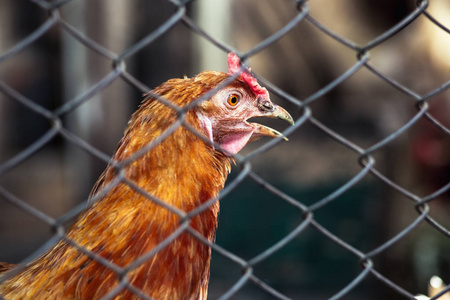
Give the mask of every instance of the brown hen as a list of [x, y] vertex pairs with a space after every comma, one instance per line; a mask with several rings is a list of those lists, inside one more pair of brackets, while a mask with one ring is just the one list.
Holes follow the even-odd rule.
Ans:
[[[182, 124], [148, 151], [141, 150], [157, 139], [179, 119], [178, 112], [150, 96], [145, 99], [138, 110], [134, 113], [110, 163], [94, 187], [91, 196], [97, 195], [96, 199], [77, 219], [66, 234], [68, 240], [62, 240], [41, 256], [18, 271], [4, 272], [12, 267], [7, 264], [0, 264], [0, 270], [5, 277], [0, 276], [0, 295], [6, 299], [98, 299], [106, 295], [114, 299], [140, 299], [135, 290], [154, 299], [206, 299], [210, 268], [211, 248], [185, 230], [152, 256], [147, 254], [178, 229], [183, 220], [181, 212], [189, 212], [208, 200], [216, 197], [223, 188], [229, 171], [232, 157], [248, 143], [262, 136], [281, 137], [281, 133], [260, 124], [246, 121], [253, 117], [279, 118], [293, 123], [291, 116], [282, 108], [273, 104], [266, 89], [261, 87], [249, 73], [244, 72], [228, 85], [220, 90], [211, 97], [188, 110], [185, 115], [185, 122], [203, 136], [203, 139]], [[241, 68], [239, 59], [235, 54], [229, 53], [229, 73], [205, 71], [193, 78], [171, 79], [152, 91], [180, 107], [184, 107], [224, 82]], [[190, 219], [189, 225], [210, 242], [214, 242], [220, 203], [216, 200], [212, 205]], [[113, 270], [80, 250], [74, 245], [78, 245], [124, 269], [120, 272]], [[158, 203], [158, 199], [179, 210], [178, 213]], [[140, 263], [129, 265], [141, 258]], [[129, 286], [118, 284], [128, 282]]]

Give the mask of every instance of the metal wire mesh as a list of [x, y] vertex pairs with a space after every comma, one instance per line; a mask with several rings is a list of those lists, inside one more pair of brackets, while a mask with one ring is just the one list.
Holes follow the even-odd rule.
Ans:
[[[436, 83], [434, 89], [420, 93], [385, 74], [371, 59], [371, 54], [418, 19], [425, 19], [444, 32], [450, 35], [450, 28], [446, 27], [427, 10], [432, 0], [417, 1], [416, 8], [399, 22], [368, 42], [361, 45], [336, 33], [334, 29], [324, 25], [315, 18], [315, 13], [306, 1], [295, 1], [296, 14], [286, 25], [244, 53], [220, 41], [202, 28], [187, 14], [187, 8], [192, 1], [172, 1], [174, 12], [166, 21], [139, 41], [118, 54], [104, 47], [73, 26], [61, 16], [60, 9], [73, 0], [50, 1], [30, 0], [49, 14], [45, 22], [0, 56], [0, 65], [23, 51], [52, 29], [58, 28], [75, 39], [84, 46], [110, 62], [111, 70], [99, 81], [79, 96], [53, 110], [48, 109], [16, 91], [4, 81], [0, 79], [0, 91], [12, 101], [48, 120], [51, 124], [50, 129], [33, 143], [0, 165], [0, 176], [7, 174], [29, 159], [56, 138], [61, 138], [65, 141], [80, 148], [97, 159], [109, 163], [110, 156], [97, 149], [65, 127], [62, 118], [76, 110], [114, 82], [123, 81], [142, 92], [148, 92], [150, 88], [126, 70], [126, 61], [167, 33], [175, 26], [181, 24], [200, 37], [225, 52], [236, 51], [244, 61], [276, 43], [298, 25], [306, 23], [318, 30], [315, 34], [327, 36], [354, 53], [355, 63], [324, 86], [305, 98], [289, 94], [281, 88], [256, 74], [261, 84], [269, 89], [271, 93], [286, 101], [299, 112], [295, 125], [285, 130], [284, 134], [294, 139], [295, 134], [308, 125], [340, 144], [355, 157], [354, 164], [359, 164], [359, 171], [327, 195], [307, 204], [308, 200], [298, 198], [267, 180], [253, 170], [251, 160], [280, 144], [280, 140], [270, 140], [246, 155], [237, 155], [239, 170], [220, 195], [221, 199], [233, 192], [237, 186], [249, 179], [297, 212], [302, 219], [283, 237], [260, 253], [249, 259], [245, 259], [218, 244], [210, 242], [189, 226], [189, 220], [217, 200], [212, 199], [196, 209], [188, 213], [170, 207], [162, 200], [148, 194], [121, 173], [96, 198], [100, 197], [119, 182], [124, 182], [153, 201], [171, 210], [184, 220], [178, 229], [156, 248], [125, 268], [115, 265], [106, 259], [76, 244], [65, 236], [65, 223], [85, 209], [85, 203], [76, 206], [64, 215], [55, 218], [34, 207], [0, 185], [0, 199], [8, 202], [47, 224], [55, 231], [46, 247], [61, 239], [77, 248], [85, 254], [116, 272], [121, 280], [119, 285], [101, 299], [112, 299], [124, 289], [128, 289], [143, 299], [151, 299], [127, 281], [127, 272], [147, 260], [186, 230], [212, 248], [214, 253], [224, 257], [240, 268], [242, 274], [218, 299], [231, 299], [238, 296], [245, 286], [252, 284], [275, 299], [306, 299], [300, 288], [291, 296], [277, 289], [258, 275], [257, 266], [284, 248], [294, 240], [301, 240], [306, 230], [313, 229], [324, 238], [332, 242], [349, 255], [352, 261], [360, 265], [360, 271], [347, 283], [331, 294], [323, 296], [328, 299], [345, 299], [366, 281], [373, 280], [386, 287], [401, 299], [413, 299], [418, 290], [409, 290], [398, 283], [380, 269], [376, 259], [384, 254], [397, 243], [404, 241], [407, 235], [425, 223], [439, 233], [440, 239], [449, 241], [449, 230], [432, 216], [430, 208], [431, 203], [449, 194], [450, 181], [425, 196], [420, 196], [409, 187], [401, 185], [377, 168], [377, 153], [410, 132], [414, 126], [420, 126], [424, 120], [443, 135], [442, 140], [449, 141], [448, 110], [444, 121], [439, 119], [430, 110], [431, 102], [446, 101], [444, 94], [450, 85], [447, 71], [447, 81], [442, 84]], [[384, 85], [390, 85], [408, 99], [410, 107], [415, 108], [416, 113], [403, 124], [370, 146], [365, 147], [354, 142], [315, 116], [314, 104], [363, 69], [381, 80]], [[385, 189], [411, 201], [408, 209], [416, 211], [416, 217], [403, 228], [368, 251], [362, 250], [344, 239], [322, 224], [315, 215], [333, 204], [339, 206], [339, 197], [362, 183], [367, 177], [376, 178]], [[181, 125], [188, 126], [181, 118], [160, 137], [129, 159], [134, 160], [150, 149]], [[186, 111], [213, 94], [215, 89], [188, 107], [180, 109], [161, 97], [154, 96], [183, 115]], [[436, 299], [450, 289], [450, 284], [444, 291], [431, 299]], [[129, 161], [115, 165], [119, 170]], [[34, 258], [37, 254], [32, 254], [27, 260]]]

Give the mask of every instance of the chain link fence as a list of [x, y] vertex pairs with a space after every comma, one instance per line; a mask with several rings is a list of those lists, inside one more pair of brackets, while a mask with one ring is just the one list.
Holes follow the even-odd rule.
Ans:
[[[112, 145], [118, 141], [120, 133], [113, 134], [107, 140], [95, 141], [104, 131], [95, 126], [101, 123], [122, 128], [142, 94], [152, 89], [143, 79], [153, 81], [139, 73], [138, 56], [167, 39], [166, 48], [156, 49], [147, 61], [157, 81], [163, 81], [194, 68], [187, 61], [201, 62], [212, 46], [225, 62], [226, 52], [236, 51], [252, 68], [261, 85], [294, 116], [295, 125], [284, 130], [290, 141], [264, 140], [242, 152], [220, 198], [222, 209], [216, 243], [212, 244], [187, 226], [181, 227], [177, 234], [187, 230], [213, 249], [209, 299], [412, 299], [419, 293], [426, 294], [427, 280], [434, 274], [450, 282], [449, 232], [450, 148], [449, 54], [450, 36], [448, 3], [438, 0], [379, 2], [380, 6], [343, 1], [334, 4], [330, 1], [230, 2], [230, 14], [239, 19], [235, 25], [231, 16], [224, 22], [230, 36], [236, 35], [238, 48], [224, 42], [192, 12], [201, 1], [143, 1], [149, 10], [127, 12], [135, 19], [145, 19], [148, 12], [163, 19], [156, 27], [142, 28], [136, 42], [122, 41], [126, 46], [124, 50], [114, 45], [107, 47], [75, 18], [68, 11], [79, 9], [77, 0], [44, 1], [31, 0], [26, 4], [46, 15], [41, 24], [14, 41], [0, 53], [0, 67], [13, 63], [11, 70], [36, 63], [37, 56], [29, 60], [21, 56], [47, 36], [57, 49], [66, 47], [67, 55], [53, 58], [62, 66], [60, 71], [49, 74], [47, 64], [31, 71], [50, 78], [51, 93], [22, 92], [20, 83], [27, 78], [27, 73], [3, 72], [0, 80], [2, 128], [0, 166], [0, 197], [5, 217], [1, 224], [1, 262], [13, 257], [27, 263], [61, 239], [71, 242], [65, 235], [67, 226], [86, 206], [86, 193], [101, 169], [109, 162]], [[79, 77], [79, 60], [90, 56], [109, 66], [91, 77], [95, 83], [70, 81]], [[46, 228], [47, 234], [26, 245], [15, 227], [34, 226], [32, 221], [17, 221], [24, 213]], [[40, 181], [56, 160], [64, 166], [76, 166], [66, 185], [58, 183], [59, 174]], [[168, 50], [174, 41], [186, 40], [186, 34], [201, 41], [199, 48]], [[128, 289], [144, 300], [150, 298], [124, 280], [103, 299], [112, 299], [123, 289]], [[104, 99], [115, 85], [115, 90], [132, 89], [126, 97], [135, 97], [134, 103]], [[75, 245], [82, 252], [121, 274], [125, 272], [96, 254]], [[21, 126], [32, 126], [32, 140], [21, 134]], [[175, 67], [158, 65], [160, 59], [174, 60]], [[120, 19], [98, 25], [107, 27], [127, 20]], [[44, 200], [53, 197], [66, 198], [59, 203]], [[449, 286], [431, 299], [437, 299], [450, 290]], [[40, 187], [31, 193], [23, 192], [35, 184]], [[9, 248], [23, 256], [7, 255]], [[70, 100], [44, 102], [58, 97]], [[88, 12], [96, 16], [94, 3]], [[122, 37], [130, 34], [124, 26]], [[36, 235], [32, 228], [25, 236]], [[67, 38], [55, 38], [55, 32]], [[72, 83], [78, 87], [70, 92]], [[18, 113], [8, 115], [12, 108]], [[67, 60], [72, 55], [77, 59]]]

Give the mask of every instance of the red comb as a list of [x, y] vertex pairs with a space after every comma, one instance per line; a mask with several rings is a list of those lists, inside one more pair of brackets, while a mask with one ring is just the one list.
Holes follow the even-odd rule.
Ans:
[[[246, 70], [244, 70], [240, 75], [240, 77], [244, 82], [248, 84], [253, 93], [258, 96], [262, 96], [268, 99], [269, 98], [269, 94], [266, 88], [260, 86], [258, 82], [257, 83], [257, 79], [250, 74], [250, 69]], [[235, 74], [240, 70], [241, 66], [241, 62], [239, 58], [235, 53], [231, 52], [228, 55], [228, 74], [231, 75]]]

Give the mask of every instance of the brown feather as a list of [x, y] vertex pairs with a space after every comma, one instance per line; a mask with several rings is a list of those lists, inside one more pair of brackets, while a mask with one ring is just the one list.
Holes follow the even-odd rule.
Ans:
[[[40, 257], [9, 278], [0, 283], [0, 295], [7, 299], [98, 299], [110, 292], [119, 285], [121, 277], [146, 295], [158, 300], [171, 299], [206, 299], [210, 268], [211, 249], [187, 231], [183, 232], [165, 247], [138, 265], [129, 266], [162, 242], [178, 229], [182, 220], [176, 213], [164, 207], [134, 188], [127, 181], [137, 186], [146, 193], [181, 211], [190, 212], [208, 200], [216, 197], [223, 188], [230, 169], [231, 158], [200, 138], [183, 125], [178, 127], [150, 150], [130, 160], [131, 156], [162, 135], [179, 117], [177, 111], [148, 96], [133, 115], [110, 163], [93, 188], [90, 197], [97, 198], [77, 219], [66, 234], [71, 243], [62, 240]], [[185, 122], [210, 139], [237, 152], [249, 141], [253, 140], [252, 135], [278, 137], [283, 135], [269, 127], [245, 121], [253, 116], [279, 118], [293, 123], [292, 117], [283, 109], [272, 104], [269, 99], [254, 94], [246, 82], [238, 78], [211, 98], [186, 113]], [[153, 91], [182, 108], [226, 80], [230, 76], [220, 72], [203, 72], [193, 78], [171, 79]], [[214, 242], [220, 203], [216, 201], [205, 210], [191, 218], [189, 225], [210, 242]], [[120, 268], [126, 268], [127, 272], [120, 274], [84, 253], [73, 243], [107, 260]], [[115, 294], [114, 299], [138, 299], [139, 295], [124, 286]], [[237, 109], [226, 105], [228, 96], [238, 93], [242, 103]], [[0, 266], [1, 273], [11, 266], [4, 264]], [[124, 166], [118, 170], [113, 166], [121, 162]], [[121, 179], [116, 185], [110, 186], [115, 179]]]
[[[120, 266], [125, 267], [152, 249], [179, 227], [180, 219], [176, 214], [162, 207], [124, 183], [120, 183], [83, 213], [70, 228], [67, 235], [72, 241]], [[188, 212], [219, 193], [223, 187], [230, 168], [230, 160], [182, 126], [147, 153], [125, 167], [125, 176], [147, 192], [184, 211]], [[19, 274], [0, 284], [0, 294], [7, 299], [95, 299], [104, 295], [119, 284], [119, 275], [62, 240], [53, 248], [27, 267]], [[126, 274], [131, 284], [155, 299], [206, 299], [209, 272], [210, 248], [185, 231], [175, 240], [151, 258]], [[177, 118], [176, 112], [152, 98], [147, 98], [133, 116], [113, 158], [117, 162], [122, 161], [162, 134]], [[203, 72], [207, 81], [196, 81], [192, 79], [171, 79], [153, 91], [182, 107], [198, 97], [227, 78], [226, 74], [214, 72]], [[210, 241], [214, 240], [220, 203], [216, 202], [208, 209], [192, 218], [190, 225]], [[100, 191], [118, 175], [110, 164], [93, 188], [93, 195]], [[195, 112], [188, 111], [186, 121], [201, 132]], [[125, 288], [117, 295], [115, 299], [134, 299], [139, 297]]]
[[0, 274], [10, 270], [16, 266], [13, 264], [6, 263], [2, 262], [0, 262]]

